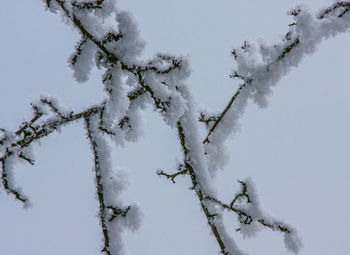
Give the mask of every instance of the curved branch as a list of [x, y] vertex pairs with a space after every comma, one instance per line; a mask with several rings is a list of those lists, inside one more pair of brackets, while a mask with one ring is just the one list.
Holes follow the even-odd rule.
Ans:
[[175, 178], [179, 176], [180, 175], [184, 175], [188, 174], [188, 171], [183, 164], [180, 164], [177, 169], [178, 171], [173, 174], [168, 174], [166, 173], [162, 170], [157, 171], [157, 175], [160, 176], [164, 176], [168, 179], [170, 179], [175, 185]]
[[[244, 80], [244, 82], [237, 90], [231, 98], [226, 106], [219, 116], [215, 121], [209, 130], [206, 137], [203, 141], [204, 144], [210, 143], [210, 137], [214, 132], [220, 123], [224, 122], [224, 118], [227, 113], [241, 93], [243, 88], [248, 87], [248, 85], [257, 87], [258, 80], [254, 80], [253, 76], [246, 77], [235, 72], [230, 78], [239, 78]], [[277, 64], [287, 57], [300, 44], [303, 39], [297, 36], [292, 40], [291, 36], [295, 30], [295, 26], [300, 25], [296, 22], [292, 23], [294, 24], [290, 24], [290, 31], [286, 33], [283, 42], [290, 42], [286, 46], [282, 48], [281, 53], [274, 59], [268, 62], [262, 67], [259, 70], [258, 76], [270, 72], [273, 65]], [[334, 4], [326, 9], [319, 15], [318, 19], [321, 20], [325, 19], [328, 15], [334, 14], [336, 18], [341, 18], [350, 11], [350, 2], [341, 1]], [[249, 45], [245, 42], [243, 46], [241, 47], [245, 52], [249, 51]], [[290, 14], [293, 16], [298, 16], [300, 13], [300, 9], [291, 12]], [[237, 51], [233, 49], [232, 54], [237, 61]], [[276, 48], [279, 45], [275, 45]]]

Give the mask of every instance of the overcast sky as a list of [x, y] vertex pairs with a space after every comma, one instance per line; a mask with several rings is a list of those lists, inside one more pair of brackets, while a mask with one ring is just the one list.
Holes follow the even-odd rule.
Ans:
[[[219, 173], [215, 181], [220, 198], [228, 202], [239, 188], [236, 180], [252, 177], [258, 189], [262, 206], [273, 215], [284, 220], [298, 229], [304, 240], [304, 248], [300, 254], [314, 255], [347, 254], [350, 242], [350, 198], [350, 117], [348, 68], [350, 34], [323, 42], [315, 54], [304, 59], [303, 63], [282, 80], [275, 89], [266, 109], [250, 104], [241, 120], [241, 130], [229, 142], [231, 159], [224, 172]], [[33, 207], [25, 211], [19, 203], [0, 190], [0, 255], [99, 255], [101, 235], [98, 224], [91, 156], [82, 123], [76, 123], [42, 140], [41, 145], [35, 145], [36, 166], [17, 165], [15, 169], [17, 183], [31, 199]], [[192, 74], [188, 82], [198, 104], [217, 110], [222, 109], [236, 88], [229, 75], [234, 65], [230, 52], [234, 46], [240, 46], [244, 40], [264, 40], [268, 42], [278, 42], [292, 20], [286, 13], [300, 1], [285, 0], [257, 1], [225, 0], [213, 1], [201, 0], [119, 0], [120, 6], [134, 14], [147, 45], [144, 56], [150, 56], [159, 51], [188, 56], [191, 64]], [[30, 101], [44, 92], [58, 97], [75, 111], [102, 99], [103, 95], [100, 79], [101, 71], [94, 70], [90, 82], [79, 84], [73, 80], [67, 61], [78, 38], [78, 33], [62, 23], [59, 16], [44, 11], [44, 4], [39, 0], [18, 0], [1, 2], [0, 17], [1, 30], [0, 51], [0, 127], [15, 130], [21, 122], [30, 118]], [[144, 136], [139, 143], [113, 149], [113, 164], [129, 170], [130, 185], [124, 199], [125, 203], [137, 201], [144, 210], [143, 226], [138, 232], [125, 235], [130, 253], [134, 255], [170, 255], [217, 254], [219, 248], [210, 233], [194, 193], [189, 190], [190, 181], [180, 177], [175, 185], [155, 174], [157, 168], [172, 171], [182, 156], [175, 132], [165, 125], [160, 117], [149, 108], [144, 114], [145, 124]], [[236, 219], [228, 215], [226, 222], [233, 236], [243, 250], [252, 255], [279, 255], [288, 254], [284, 247], [282, 235], [268, 230], [260, 232], [257, 237], [247, 240], [235, 232], [237, 225]], [[310, 0], [302, 2], [315, 11], [331, 4], [332, 0]]]

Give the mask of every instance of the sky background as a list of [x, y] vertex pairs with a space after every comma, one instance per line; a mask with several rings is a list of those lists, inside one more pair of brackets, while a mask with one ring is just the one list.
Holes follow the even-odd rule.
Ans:
[[[315, 54], [304, 59], [303, 63], [278, 83], [266, 109], [260, 109], [251, 102], [241, 120], [241, 129], [228, 143], [231, 158], [224, 171], [219, 173], [214, 181], [221, 199], [229, 202], [239, 187], [237, 180], [252, 177], [258, 189], [262, 206], [273, 215], [296, 227], [304, 239], [303, 255], [348, 254], [350, 240], [350, 198], [350, 136], [348, 63], [350, 34], [346, 34], [322, 43]], [[78, 122], [42, 140], [40, 145], [35, 145], [36, 166], [18, 164], [15, 169], [17, 183], [31, 199], [33, 207], [27, 210], [0, 189], [0, 255], [99, 255], [101, 235], [96, 215], [97, 209], [92, 167], [92, 157], [82, 124]], [[246, 39], [279, 42], [292, 20], [285, 12], [299, 3], [304, 3], [315, 11], [334, 2], [326, 0], [292, 1], [186, 0], [119, 0], [119, 5], [133, 13], [146, 43], [145, 57], [160, 51], [189, 57], [192, 71], [188, 84], [198, 104], [217, 110], [222, 109], [237, 87], [228, 77], [234, 65], [230, 54], [231, 48], [240, 46]], [[61, 22], [60, 16], [44, 11], [44, 4], [39, 0], [18, 0], [1, 2], [0, 17], [1, 32], [0, 49], [0, 127], [15, 130], [21, 122], [31, 118], [29, 102], [43, 93], [57, 96], [62, 102], [76, 110], [100, 101], [103, 96], [99, 70], [94, 70], [89, 82], [81, 85], [74, 81], [67, 61], [78, 38], [78, 33]], [[113, 146], [112, 157], [114, 166], [129, 169], [130, 185], [124, 196], [125, 203], [136, 201], [142, 206], [144, 214], [142, 227], [137, 233], [125, 233], [127, 245], [132, 255], [172, 255], [217, 254], [218, 248], [209, 230], [194, 193], [189, 190], [189, 179], [180, 177], [175, 185], [155, 174], [158, 167], [172, 172], [182, 157], [175, 130], [171, 130], [149, 106], [144, 115], [145, 123], [144, 135], [139, 143], [126, 145], [123, 149]], [[234, 238], [242, 249], [252, 255], [286, 255], [281, 234], [265, 230], [252, 239], [244, 239], [233, 230], [238, 226], [234, 217], [227, 215], [225, 221]]]

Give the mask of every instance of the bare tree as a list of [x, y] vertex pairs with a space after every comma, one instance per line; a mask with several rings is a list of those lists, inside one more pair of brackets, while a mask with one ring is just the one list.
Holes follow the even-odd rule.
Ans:
[[[29, 120], [22, 123], [16, 131], [0, 129], [1, 179], [4, 190], [27, 207], [30, 203], [28, 198], [16, 184], [12, 174], [14, 164], [21, 159], [34, 165], [31, 147], [34, 142], [39, 141], [64, 126], [80, 120], [84, 122], [87, 136], [91, 149], [94, 161], [96, 192], [99, 208], [99, 218], [103, 240], [101, 252], [110, 255], [124, 254], [122, 235], [125, 228], [135, 229], [139, 227], [140, 210], [136, 204], [124, 205], [119, 198], [120, 194], [124, 187], [124, 179], [113, 173], [109, 159], [109, 149], [106, 139], [113, 139], [118, 146], [124, 143], [137, 141], [140, 135], [139, 113], [150, 103], [167, 125], [176, 130], [183, 154], [183, 160], [172, 173], [158, 169], [157, 174], [175, 183], [177, 176], [187, 176], [192, 182], [191, 188], [198, 199], [202, 211], [222, 254], [244, 254], [226, 231], [223, 221], [223, 212], [227, 211], [237, 216], [239, 226], [236, 230], [248, 238], [261, 229], [266, 228], [283, 233], [286, 249], [297, 254], [303, 245], [294, 228], [283, 222], [268, 215], [261, 209], [251, 179], [240, 181], [241, 189], [227, 203], [219, 199], [211, 182], [218, 169], [223, 169], [225, 160], [225, 143], [234, 130], [249, 100], [264, 108], [274, 85], [294, 67], [298, 65], [305, 55], [313, 53], [322, 40], [347, 31], [350, 25], [350, 2], [338, 2], [314, 14], [301, 5], [290, 12], [294, 20], [281, 42], [271, 45], [260, 43], [244, 42], [240, 48], [233, 49], [231, 53], [237, 64], [230, 78], [240, 80], [240, 86], [220, 113], [199, 112], [186, 83], [186, 78], [190, 75], [188, 59], [167, 54], [159, 54], [150, 59], [141, 59], [144, 43], [139, 36], [137, 28], [130, 14], [117, 8], [113, 0], [82, 1], [44, 0], [47, 10], [61, 15], [66, 23], [75, 28], [81, 37], [70, 60], [75, 79], [80, 82], [87, 81], [93, 65], [105, 71], [101, 82], [107, 97], [97, 105], [88, 105], [84, 111], [77, 112], [66, 110], [55, 97], [43, 96], [37, 101], [32, 103], [33, 117]], [[200, 123], [206, 130], [206, 136], [201, 139], [199, 135]], [[107, 21], [113, 20], [113, 26]]]

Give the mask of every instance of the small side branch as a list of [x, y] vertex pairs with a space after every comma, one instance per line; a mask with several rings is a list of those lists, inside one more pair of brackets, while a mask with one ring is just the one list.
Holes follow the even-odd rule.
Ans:
[[162, 170], [157, 171], [157, 175], [160, 176], [164, 176], [168, 179], [170, 179], [175, 185], [175, 178], [179, 176], [180, 175], [187, 175], [188, 173], [188, 171], [183, 164], [180, 164], [178, 167], [178, 171], [176, 173], [172, 174], [168, 174], [166, 173]]
[[237, 214], [240, 223], [249, 224], [253, 221], [252, 217], [242, 210], [236, 208], [232, 205], [231, 204], [229, 205], [222, 202], [215, 198], [208, 196], [206, 196], [205, 199], [209, 201], [213, 202], [218, 205], [222, 208], [228, 210]]
[[107, 206], [106, 208], [111, 210], [111, 215], [109, 219], [109, 222], [111, 222], [116, 218], [119, 216], [126, 217], [127, 214], [131, 208], [129, 205], [127, 208], [123, 209], [117, 208], [119, 207], [111, 206]]
[[217, 121], [218, 119], [218, 117], [216, 116], [209, 116], [209, 117], [204, 114], [205, 113], [200, 113], [200, 117], [198, 119], [199, 122], [205, 123], [205, 124], [208, 128], [211, 124], [212, 123]]
[[73, 6], [79, 9], [101, 9], [103, 4], [104, 0], [95, 0], [97, 1], [82, 2], [76, 1], [72, 1], [72, 6]]
[[289, 228], [283, 225], [284, 224], [276, 223], [270, 223], [263, 219], [259, 219], [258, 222], [264, 226], [269, 228], [274, 231], [278, 231], [286, 233], [290, 233], [292, 232], [288, 229]]
[[241, 192], [237, 193], [234, 198], [230, 204], [230, 207], [232, 207], [243, 198], [245, 198], [247, 199], [247, 203], [251, 203], [252, 202], [249, 195], [248, 194], [247, 184], [246, 183], [242, 181], [237, 181], [240, 183], [241, 187]]
[[338, 2], [329, 7], [325, 10], [319, 15], [319, 19], [323, 19], [328, 15], [335, 11], [337, 11], [342, 8], [343, 8], [339, 14], [338, 15], [339, 19], [340, 18], [348, 12], [350, 11], [350, 2], [340, 1], [342, 2]]
[[35, 160], [32, 159], [26, 156], [25, 156], [23, 152], [20, 152], [18, 155], [18, 157], [28, 162], [29, 164], [34, 165]]
[[[262, 216], [261, 213], [258, 213], [258, 216], [253, 217], [248, 211], [244, 209], [246, 206], [242, 204], [245, 198], [246, 204], [250, 204], [257, 203], [257, 201], [252, 201], [248, 191], [247, 184], [242, 181], [238, 181], [241, 185], [241, 191], [237, 194], [235, 196], [232, 201], [228, 204], [224, 203], [217, 199], [206, 195], [205, 199], [212, 202], [217, 205], [223, 209], [231, 212], [236, 214], [240, 223], [246, 225], [251, 225], [254, 221], [260, 224], [264, 227], [266, 227], [274, 231], [277, 231], [289, 234], [293, 233], [287, 226], [280, 222], [275, 220], [272, 220]], [[242, 230], [239, 227], [237, 230], [238, 231]]]
[[215, 121], [213, 125], [210, 129], [205, 139], [203, 140], [203, 144], [210, 143], [209, 137], [210, 137], [224, 117], [228, 111], [243, 89], [250, 84], [251, 84], [252, 80], [249, 80], [242, 84], [236, 92], [231, 98], [229, 102], [226, 106], [225, 108], [220, 114]]
[[2, 171], [1, 178], [2, 183], [4, 188], [8, 194], [12, 194], [15, 198], [17, 200], [21, 202], [22, 202], [25, 206], [28, 201], [28, 199], [23, 195], [19, 189], [16, 189], [11, 186], [10, 183], [9, 177], [7, 171], [8, 171], [7, 166], [7, 158], [13, 154], [9, 152], [6, 156], [5, 156], [0, 159]]
[[41, 98], [40, 100], [43, 104], [48, 106], [52, 112], [58, 116], [60, 118], [64, 120], [68, 120], [69, 122], [69, 118], [72, 117], [73, 113], [74, 112], [70, 112], [69, 114], [64, 113], [56, 106], [54, 102], [46, 98]]

